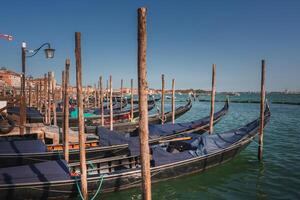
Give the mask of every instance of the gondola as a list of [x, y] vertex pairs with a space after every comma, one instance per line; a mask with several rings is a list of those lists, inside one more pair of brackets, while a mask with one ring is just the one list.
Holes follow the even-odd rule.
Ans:
[[[134, 119], [133, 121], [127, 121], [119, 123], [114, 124], [113, 127], [114, 131], [120, 132], [123, 133], [128, 133], [136, 131], [138, 127], [139, 121], [138, 123], [138, 119]], [[179, 118], [181, 116], [190, 110], [192, 106], [192, 103], [190, 99], [188, 99], [186, 104], [184, 106], [180, 106], [175, 109], [175, 119]], [[162, 121], [161, 117], [159, 113], [155, 114], [148, 117], [148, 123], [151, 124], [160, 124]], [[90, 133], [94, 133], [97, 127], [98, 126], [92, 125], [86, 125], [85, 128], [85, 132]], [[164, 120], [165, 123], [170, 122], [172, 119], [172, 112], [170, 111], [171, 112], [166, 112], [164, 116], [165, 119]], [[77, 130], [77, 128], [70, 127], [74, 130]], [[109, 128], [109, 126], [104, 126], [107, 128]]]
[[[195, 138], [192, 134], [191, 141], [179, 141], [155, 146], [151, 148], [151, 175], [152, 183], [166, 180], [198, 172], [202, 172], [208, 169], [219, 165], [231, 160], [250, 144], [258, 132], [260, 122], [258, 117], [257, 119], [240, 128], [218, 134], [196, 136]], [[0, 199], [29, 199], [59, 198], [61, 199], [74, 198], [79, 195], [78, 186], [80, 178], [79, 169], [79, 163], [75, 163], [68, 165], [62, 160], [55, 160], [36, 164], [0, 169]], [[138, 152], [134, 152], [126, 157], [112, 157], [100, 160], [93, 160], [87, 164], [88, 178], [87, 176], [88, 190], [91, 196], [102, 184], [101, 193], [111, 192], [140, 186], [141, 182], [140, 160]], [[265, 112], [265, 126], [270, 118], [270, 112], [267, 105]]]
[[[156, 97], [152, 96], [152, 99], [150, 95], [148, 102], [148, 104], [152, 102], [152, 101], [156, 102], [160, 100], [161, 99], [160, 97]], [[127, 101], [128, 103], [131, 102], [131, 97], [123, 97], [123, 101]], [[117, 97], [113, 97], [114, 100], [118, 102], [120, 102], [121, 98], [120, 96], [115, 96]], [[134, 99], [133, 102], [134, 104], [138, 104], [139, 103], [138, 99]]]
[[[62, 149], [62, 145], [45, 145], [41, 140], [29, 140], [27, 141], [0, 141], [0, 167], [6, 167], [45, 161], [48, 160], [53, 160], [62, 158], [63, 154]], [[127, 134], [119, 133], [106, 129], [103, 127], [97, 127], [95, 132], [93, 132], [99, 136], [99, 141], [92, 140], [86, 143], [87, 149], [86, 155], [88, 160], [97, 159], [112, 156], [128, 154], [128, 147], [134, 142], [138, 140], [136, 133]], [[159, 125], [149, 125], [149, 138], [151, 145], [163, 140], [171, 139], [190, 132], [195, 132], [202, 133], [206, 131], [209, 125], [209, 117], [204, 117], [204, 118], [196, 120], [190, 122]], [[79, 159], [78, 144], [72, 144], [70, 147], [70, 162], [77, 162]], [[228, 110], [228, 101], [224, 104], [223, 108], [214, 114], [214, 124], [216, 124], [221, 118], [227, 114]]]
[[[113, 114], [113, 122], [116, 123], [124, 121], [129, 121], [129, 120], [131, 117], [131, 110], [129, 109], [125, 109], [127, 110], [122, 110], [114, 111]], [[101, 118], [101, 114], [98, 113], [100, 113], [99, 110], [88, 116], [85, 116], [85, 123], [88, 124], [92, 124], [100, 120]], [[69, 118], [69, 125], [72, 127], [76, 127], [78, 124], [78, 118], [76, 115], [75, 117]], [[105, 125], [109, 124], [110, 114], [110, 113], [108, 110], [104, 115], [104, 121]], [[133, 112], [133, 117], [135, 118], [139, 115], [139, 111], [138, 107], [134, 107]], [[155, 103], [152, 101], [153, 102], [148, 105], [148, 109], [149, 111], [151, 110], [155, 107]], [[60, 127], [62, 123], [62, 119], [60, 116], [57, 120], [58, 127], [59, 125]]]

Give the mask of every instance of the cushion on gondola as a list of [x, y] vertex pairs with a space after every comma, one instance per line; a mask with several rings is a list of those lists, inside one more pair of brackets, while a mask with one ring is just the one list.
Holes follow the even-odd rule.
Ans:
[[0, 154], [15, 154], [32, 153], [46, 152], [46, 147], [44, 143], [40, 140], [16, 140], [14, 141], [0, 141]]
[[71, 178], [69, 174], [69, 170], [66, 161], [62, 160], [57, 160], [55, 161], [49, 161], [35, 164], [27, 165], [12, 167], [4, 168], [0, 168], [0, 184], [8, 184], [29, 183], [33, 183], [46, 182], [53, 181], [70, 180]]
[[170, 153], [165, 150], [162, 147], [158, 146], [154, 147], [156, 148], [152, 148], [152, 158], [154, 165], [154, 166], [158, 166], [166, 164], [174, 163], [175, 162], [181, 161], [195, 157], [192, 155], [187, 151], [185, 151], [177, 153]]
[[103, 146], [117, 145], [124, 144], [128, 144], [128, 147], [131, 155], [139, 155], [140, 153], [139, 142], [139, 138], [137, 137], [129, 137], [129, 134], [123, 134], [113, 131], [107, 129], [103, 127], [98, 126], [96, 129], [97, 134], [99, 137], [100, 145]]

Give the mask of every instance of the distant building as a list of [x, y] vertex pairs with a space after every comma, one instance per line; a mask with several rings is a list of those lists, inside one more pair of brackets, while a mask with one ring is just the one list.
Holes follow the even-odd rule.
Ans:
[[3, 67], [1, 68], [0, 69], [0, 85], [2, 86], [4, 85], [8, 87], [12, 87], [19, 88], [21, 84], [21, 76], [20, 74], [7, 69]]

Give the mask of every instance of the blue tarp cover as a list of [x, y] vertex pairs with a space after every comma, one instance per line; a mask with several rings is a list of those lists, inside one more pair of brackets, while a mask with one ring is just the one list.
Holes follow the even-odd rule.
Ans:
[[[174, 162], [181, 161], [194, 157], [203, 156], [213, 153], [226, 148], [242, 139], [247, 136], [252, 136], [257, 133], [259, 126], [259, 120], [257, 119], [242, 127], [241, 128], [222, 133], [218, 134], [207, 135], [195, 136], [195, 134], [191, 134], [188, 136], [192, 136], [193, 139], [189, 141], [184, 141], [188, 143], [197, 150], [188, 150], [181, 152], [177, 153], [173, 153], [167, 152], [164, 148], [156, 147], [152, 149], [153, 153], [152, 158], [154, 160], [155, 166], [157, 166], [165, 164], [169, 164]], [[265, 123], [269, 121], [270, 116], [266, 116]]]
[[55, 161], [49, 161], [35, 164], [27, 165], [12, 167], [4, 168], [0, 168], [0, 184], [7, 184], [30, 183], [37, 183], [53, 181], [60, 180], [58, 181], [66, 180], [70, 180], [71, 178], [69, 174], [69, 170], [65, 161], [63, 160], [57, 160]]
[[[209, 123], [210, 118], [208, 117], [206, 117], [201, 119], [183, 123], [167, 124], [150, 124], [149, 127], [149, 137], [152, 138], [156, 138], [162, 136], [179, 133], [182, 132], [190, 130], [195, 128], [198, 127], [204, 126], [204, 125]], [[216, 119], [225, 114], [228, 107], [227, 103], [221, 110], [215, 113], [214, 114], [214, 118]]]
[[46, 147], [44, 143], [40, 140], [16, 140], [14, 141], [0, 141], [0, 154], [13, 154], [32, 153], [46, 152]]
[[131, 155], [139, 155], [140, 150], [139, 145], [139, 137], [130, 137], [129, 134], [124, 134], [118, 133], [114, 131], [111, 131], [103, 127], [98, 126], [96, 130], [99, 137], [99, 141], [101, 146], [106, 146], [124, 144], [128, 144], [128, 147], [130, 151]]
[[[28, 119], [41, 118], [43, 117], [41, 113], [35, 108], [29, 107], [27, 107], [26, 110], [26, 116]], [[19, 115], [20, 113], [20, 108], [18, 107], [8, 107], [7, 109], [7, 113], [12, 114]]]

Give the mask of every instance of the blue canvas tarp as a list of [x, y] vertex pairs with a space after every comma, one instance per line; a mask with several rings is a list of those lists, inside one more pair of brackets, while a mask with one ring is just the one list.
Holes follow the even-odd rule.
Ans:
[[60, 180], [58, 181], [66, 180], [70, 180], [71, 178], [69, 174], [69, 170], [65, 161], [63, 160], [58, 160], [54, 161], [49, 161], [35, 164], [27, 165], [12, 167], [4, 168], [0, 168], [0, 184], [8, 184], [29, 183], [39, 183]]
[[[35, 108], [29, 107], [27, 107], [26, 110], [26, 117], [29, 121], [32, 120], [42, 120], [43, 118], [42, 114]], [[12, 114], [19, 115], [20, 113], [20, 108], [18, 107], [9, 107], [7, 108], [7, 112], [8, 114]]]
[[40, 140], [16, 140], [14, 141], [0, 141], [0, 154], [14, 154], [33, 153], [39, 153], [44, 152], [46, 151], [46, 147], [44, 143]]

